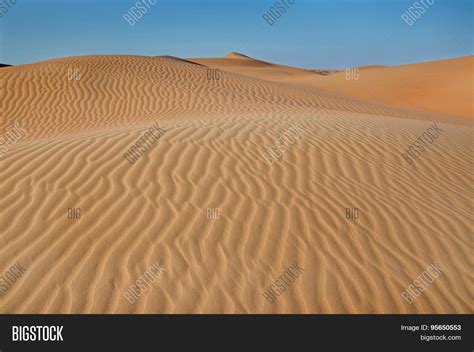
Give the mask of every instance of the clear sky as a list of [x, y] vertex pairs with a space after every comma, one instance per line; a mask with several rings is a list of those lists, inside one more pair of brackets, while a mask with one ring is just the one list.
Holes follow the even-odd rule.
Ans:
[[[56, 57], [98, 54], [168, 55], [183, 57], [221, 57], [234, 50], [256, 58], [278, 63], [309, 68], [341, 68], [372, 64], [391, 65], [473, 55], [473, 0], [436, 0], [412, 26], [407, 25], [400, 16], [413, 4], [414, 0], [296, 0], [272, 27], [261, 16], [277, 1], [257, 0], [158, 0], [134, 26], [129, 25], [122, 17], [138, 0], [17, 0], [0, 19], [0, 62], [11, 64], [29, 63]], [[0, 0], [0, 6], [16, 0]], [[427, 4], [434, 0], [418, 0]]]

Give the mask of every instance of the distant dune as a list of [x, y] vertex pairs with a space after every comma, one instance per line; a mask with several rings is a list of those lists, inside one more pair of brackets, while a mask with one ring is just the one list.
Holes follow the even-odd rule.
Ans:
[[[327, 75], [256, 60], [234, 52], [223, 59], [184, 59], [169, 57], [121, 56], [72, 57], [2, 68], [0, 78], [0, 138], [17, 122], [26, 132], [0, 159], [0, 274], [17, 261], [27, 270], [1, 298], [0, 313], [472, 313], [472, 228], [472, 151], [474, 147], [471, 120], [451, 115], [468, 115], [466, 82], [472, 74], [471, 58], [396, 67], [364, 69], [358, 82], [345, 82], [344, 72]], [[434, 260], [445, 272], [410, 305], [401, 294]], [[401, 155], [434, 122], [443, 132], [411, 166]], [[164, 270], [159, 279], [131, 305], [123, 295], [156, 261]], [[262, 294], [295, 262], [305, 271], [271, 304]], [[132, 164], [123, 156], [156, 122], [166, 131]], [[295, 124], [305, 132], [281, 149], [282, 138]], [[68, 219], [69, 208], [81, 208], [81, 219]], [[347, 219], [347, 208], [358, 208], [358, 219]], [[223, 69], [218, 78], [208, 76], [208, 67]], [[356, 92], [370, 86], [376, 98]], [[272, 162], [263, 156], [274, 150]]]
[[365, 66], [361, 66], [357, 67], [360, 71], [365, 70], [376, 69], [385, 68], [388, 66], [378, 65], [367, 65]]
[[294, 68], [287, 66], [274, 64], [267, 62], [251, 58], [242, 54], [231, 52], [223, 58], [192, 58], [187, 60], [214, 68], [218, 68], [230, 72], [272, 81], [280, 81], [292, 78], [299, 78], [316, 75], [318, 74], [305, 69]]
[[207, 59], [188, 59], [193, 61], [212, 67], [257, 78], [309, 87], [341, 95], [403, 107], [427, 110], [443, 114], [454, 115], [472, 118], [474, 116], [473, 107], [474, 57], [470, 56], [456, 59], [397, 66], [393, 67], [374, 65], [357, 67], [359, 72], [357, 80], [346, 80], [346, 70], [334, 73], [314, 70], [308, 70], [273, 64], [258, 60], [236, 53], [230, 53], [223, 58]]
[[294, 77], [292, 83], [309, 86], [342, 95], [399, 106], [428, 110], [444, 114], [463, 116], [470, 118], [474, 118], [474, 55], [462, 58], [447, 60], [389, 67], [366, 66], [361, 67], [358, 80], [346, 80], [346, 72], [344, 71], [325, 77]]
[[252, 58], [246, 55], [240, 53], [234, 52], [230, 52], [230, 53], [224, 56], [224, 58], [229, 59], [252, 59]]
[[12, 65], [2, 64], [0, 62], [0, 67], [8, 67]]

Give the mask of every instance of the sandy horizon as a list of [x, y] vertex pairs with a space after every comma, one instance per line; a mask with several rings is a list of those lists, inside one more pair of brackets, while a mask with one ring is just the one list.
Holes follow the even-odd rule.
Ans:
[[[473, 275], [473, 107], [474, 56], [397, 66], [366, 66], [347, 71], [323, 72], [274, 64], [233, 52], [222, 58], [189, 58], [113, 55], [70, 57], [0, 68], [0, 178], [0, 276], [4, 277], [12, 266], [19, 265], [18, 277], [0, 285], [0, 313], [437, 313], [472, 313]], [[434, 263], [442, 270], [411, 303], [402, 294]], [[283, 290], [277, 297], [272, 297], [272, 285]], [[423, 137], [423, 151], [414, 144]]]

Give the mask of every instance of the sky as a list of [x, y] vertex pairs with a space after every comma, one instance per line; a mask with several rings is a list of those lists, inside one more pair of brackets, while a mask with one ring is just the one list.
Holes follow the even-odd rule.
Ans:
[[[138, 0], [0, 0], [0, 63], [17, 65], [66, 56], [107, 54], [144, 55], [170, 55], [183, 58], [208, 57], [221, 57], [233, 51], [267, 61], [293, 66], [309, 68], [345, 68], [372, 64], [393, 65], [473, 55], [473, 0], [418, 0], [419, 6], [428, 5], [425, 12], [411, 27], [400, 17], [413, 4], [413, 0], [160, 0], [140, 0], [141, 4], [157, 2], [132, 26], [123, 17]], [[262, 17], [277, 1], [286, 9], [272, 26]]]

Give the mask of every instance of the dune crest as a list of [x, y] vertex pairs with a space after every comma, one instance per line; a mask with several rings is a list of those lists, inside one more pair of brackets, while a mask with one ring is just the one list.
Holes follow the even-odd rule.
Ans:
[[246, 55], [240, 53], [234, 52], [230, 52], [230, 53], [224, 56], [224, 58], [237, 59], [252, 59], [252, 58]]

